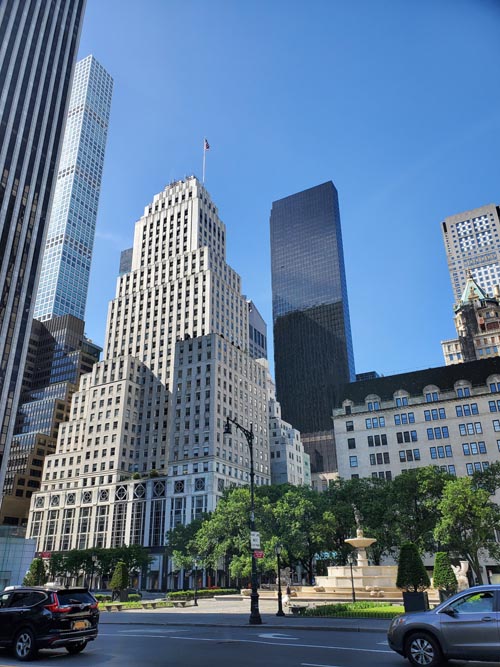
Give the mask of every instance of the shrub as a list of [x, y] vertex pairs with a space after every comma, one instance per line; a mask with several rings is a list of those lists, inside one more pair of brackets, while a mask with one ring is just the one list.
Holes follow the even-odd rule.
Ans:
[[401, 546], [398, 563], [398, 568], [396, 586], [401, 589], [406, 591], [413, 592], [423, 591], [430, 586], [430, 581], [415, 543], [406, 543]]
[[128, 597], [128, 601], [133, 602], [137, 602], [141, 601], [141, 596], [137, 594], [129, 594]]
[[[212, 588], [208, 589], [197, 589], [197, 598], [210, 598], [216, 595], [224, 595], [237, 594], [240, 592], [235, 589], [228, 589]], [[175, 600], [189, 600], [193, 599], [194, 595], [194, 590], [190, 589], [185, 591], [177, 591], [171, 592], [167, 594], [168, 599]]]
[[119, 561], [116, 566], [110, 583], [110, 588], [114, 591], [122, 591], [128, 587], [129, 579], [129, 575], [128, 570], [126, 565], [123, 561]]
[[436, 552], [435, 557], [433, 576], [433, 584], [434, 588], [445, 591], [449, 594], [455, 593], [457, 591], [458, 583], [454, 573], [452, 569], [448, 555], [446, 552]]

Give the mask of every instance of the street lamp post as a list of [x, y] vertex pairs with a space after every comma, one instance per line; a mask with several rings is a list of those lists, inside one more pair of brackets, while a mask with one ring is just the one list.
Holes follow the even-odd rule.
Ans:
[[[253, 446], [254, 436], [252, 424], [249, 431], [243, 427], [233, 419], [227, 416], [224, 431], [224, 435], [231, 435], [231, 423], [233, 423], [237, 429], [241, 431], [246, 438], [250, 453], [250, 493], [251, 497], [250, 518], [250, 531], [255, 532], [254, 478]], [[262, 624], [262, 621], [259, 610], [259, 599], [258, 590], [256, 561], [253, 549], [251, 551], [251, 582], [252, 586], [251, 599], [251, 611], [249, 621], [250, 624]]]
[[275, 552], [277, 559], [278, 581], [278, 610], [276, 616], [285, 616], [282, 605], [282, 592], [281, 585], [280, 568], [281, 570], [280, 563], [280, 557], [282, 549], [282, 546], [279, 542], [275, 547]]
[[194, 560], [194, 606], [198, 606], [197, 593], [197, 586], [198, 566], [198, 560], [196, 557]]
[[91, 569], [91, 573], [89, 590], [92, 590], [93, 586], [93, 581], [95, 566], [98, 560], [97, 554], [93, 553], [91, 559], [92, 564]]
[[353, 571], [354, 555], [353, 553], [349, 553], [347, 557], [347, 558], [350, 568], [351, 585], [352, 589], [352, 602], [355, 603], [356, 601], [356, 597], [354, 583]]

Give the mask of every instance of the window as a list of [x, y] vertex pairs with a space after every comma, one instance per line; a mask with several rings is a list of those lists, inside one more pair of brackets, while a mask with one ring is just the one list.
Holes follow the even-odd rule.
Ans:
[[427, 402], [431, 402], [438, 401], [439, 399], [438, 392], [434, 391], [435, 392], [427, 392], [425, 395], [425, 401]]
[[[473, 423], [459, 424], [459, 429], [460, 435], [467, 435], [482, 434], [482, 426], [480, 422], [475, 422]], [[495, 426], [494, 421], [495, 423], [495, 419], [492, 424]]]
[[500, 420], [493, 420], [492, 422], [494, 431], [496, 432], [500, 432]]
[[497, 383], [493, 382], [495, 383], [490, 383], [490, 391], [491, 393], [495, 393], [500, 392], [500, 383]]
[[347, 421], [346, 424], [346, 430], [347, 432], [351, 432], [354, 430], [354, 426], [353, 421]]
[[468, 387], [461, 387], [457, 389], [457, 397], [460, 398], [469, 397], [470, 395], [470, 388]]
[[428, 440], [440, 439], [445, 438], [449, 438], [449, 430], [447, 426], [442, 427], [428, 428], [427, 433]]
[[348, 438], [348, 449], [352, 449], [356, 448], [355, 438]]
[[394, 415], [394, 421], [395, 425], [406, 424], [411, 423], [415, 423], [415, 417], [413, 412], [408, 412], [410, 413], [403, 413]]
[[418, 441], [417, 432], [414, 430], [410, 431], [398, 432], [396, 434], [398, 444], [413, 442]]
[[358, 457], [356, 456], [349, 456], [349, 463], [351, 468], [359, 467], [358, 466]]
[[398, 407], [407, 406], [408, 404], [408, 397], [404, 396], [402, 397], [400, 397], [396, 398], [396, 406]]
[[489, 401], [488, 406], [489, 404], [489, 411], [491, 412], [495, 412], [499, 411], [500, 413], [500, 400], [496, 400], [498, 401]]
[[367, 404], [369, 412], [370, 411], [375, 411], [380, 409], [380, 405], [379, 401], [371, 401]]

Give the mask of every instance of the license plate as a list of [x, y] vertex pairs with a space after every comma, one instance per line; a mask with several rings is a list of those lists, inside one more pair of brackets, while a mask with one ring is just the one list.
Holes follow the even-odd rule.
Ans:
[[86, 629], [91, 626], [90, 625], [89, 621], [85, 620], [79, 620], [81, 621], [77, 621], [73, 622], [73, 629], [76, 630], [82, 630]]

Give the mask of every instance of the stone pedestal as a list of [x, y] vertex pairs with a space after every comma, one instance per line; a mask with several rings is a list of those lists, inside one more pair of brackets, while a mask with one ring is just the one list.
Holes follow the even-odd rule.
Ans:
[[[382, 589], [394, 589], [396, 586], [397, 570], [397, 566], [381, 566], [359, 565], [359, 564], [352, 567], [353, 580], [355, 589], [361, 589], [366, 590], [367, 586]], [[336, 566], [327, 568], [328, 576], [324, 577], [316, 576], [316, 585], [327, 588], [342, 589], [351, 589], [351, 572], [349, 566]]]

